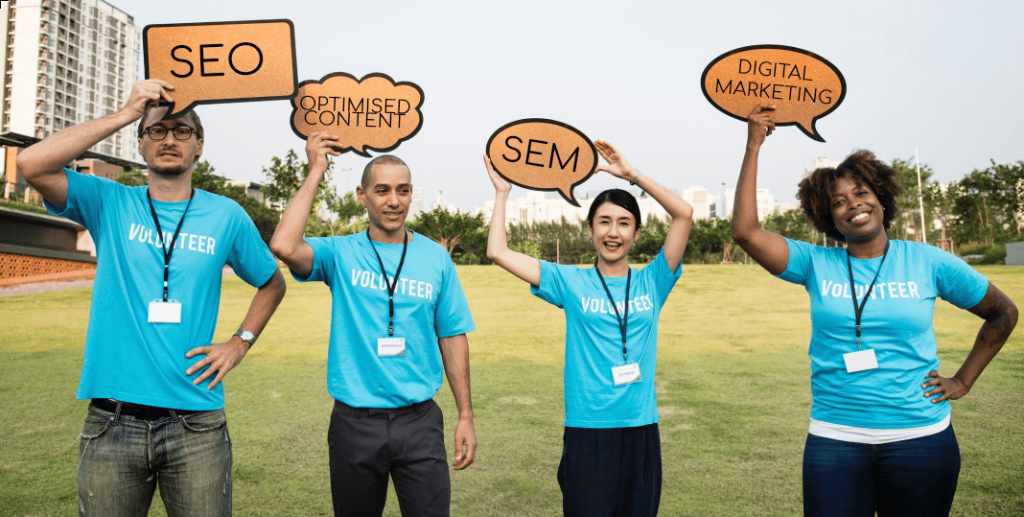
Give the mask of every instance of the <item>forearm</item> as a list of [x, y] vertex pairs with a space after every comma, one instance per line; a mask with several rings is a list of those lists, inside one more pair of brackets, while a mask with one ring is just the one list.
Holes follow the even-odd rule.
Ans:
[[135, 120], [128, 114], [120, 111], [113, 114], [70, 127], [66, 128], [23, 150], [18, 156], [17, 162], [18, 170], [29, 184], [34, 184], [43, 176], [60, 173], [67, 164], [80, 156], [93, 146]]
[[978, 333], [971, 351], [961, 367], [954, 377], [963, 382], [968, 388], [972, 387], [983, 371], [1009, 338], [1017, 322], [1018, 316], [1018, 309], [1009, 298], [990, 283], [985, 298], [980, 304], [971, 311], [985, 319]]
[[505, 224], [505, 215], [508, 196], [510, 192], [496, 192], [495, 201], [489, 227], [487, 250], [488, 259], [495, 260], [505, 252], [509, 251], [507, 244], [507, 232]]
[[256, 294], [252, 300], [247, 313], [239, 329], [251, 332], [258, 338], [285, 295], [286, 289], [286, 284], [280, 269], [277, 269], [266, 283], [258, 289]]
[[673, 220], [691, 220], [693, 215], [693, 207], [684, 199], [653, 179], [640, 173], [636, 184], [662, 206]]
[[324, 170], [312, 169], [309, 174], [286, 208], [270, 242], [270, 249], [291, 268], [295, 269], [294, 262], [300, 259], [300, 248], [304, 245], [303, 238], [306, 225]]
[[756, 211], [756, 182], [760, 145], [748, 143], [743, 159], [737, 185], [734, 201], [734, 207], [732, 217], [732, 234], [737, 243], [743, 246], [752, 234], [760, 229]]
[[473, 414], [471, 399], [468, 340], [465, 334], [438, 339], [444, 367], [447, 378], [452, 390], [459, 413], [460, 420], [472, 420]]

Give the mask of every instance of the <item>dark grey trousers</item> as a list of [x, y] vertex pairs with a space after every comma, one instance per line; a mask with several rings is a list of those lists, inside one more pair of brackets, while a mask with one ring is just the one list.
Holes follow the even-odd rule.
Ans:
[[449, 515], [451, 488], [444, 438], [442, 411], [432, 399], [403, 408], [391, 409], [354, 408], [335, 400], [328, 434], [329, 456], [333, 504], [336, 517], [380, 517], [385, 506], [389, 474], [393, 481], [403, 517], [445, 517]]

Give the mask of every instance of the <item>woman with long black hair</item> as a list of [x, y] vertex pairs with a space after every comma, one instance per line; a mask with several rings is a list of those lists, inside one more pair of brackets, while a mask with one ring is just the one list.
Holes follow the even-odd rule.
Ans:
[[596, 168], [640, 187], [665, 208], [672, 219], [662, 251], [647, 266], [637, 272], [628, 266], [628, 251], [640, 235], [641, 217], [638, 203], [630, 193], [617, 189], [603, 191], [590, 205], [587, 230], [598, 254], [594, 269], [549, 263], [508, 249], [504, 214], [511, 184], [496, 173], [485, 155], [485, 163], [496, 190], [487, 254], [491, 260], [531, 285], [531, 293], [566, 311], [566, 329], [564, 385], [566, 418], [558, 480], [563, 494], [563, 511], [565, 516], [656, 516], [661, 494], [661, 453], [654, 379], [657, 347], [657, 325], [660, 311], [681, 272], [681, 264], [691, 224], [693, 209], [687, 202], [635, 168], [609, 143], [598, 140], [594, 145], [608, 164]]

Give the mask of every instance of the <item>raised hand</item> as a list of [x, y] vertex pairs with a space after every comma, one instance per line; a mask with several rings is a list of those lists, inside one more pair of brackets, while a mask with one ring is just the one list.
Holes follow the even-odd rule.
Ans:
[[761, 103], [756, 106], [748, 117], [748, 144], [754, 144], [759, 146], [765, 141], [766, 137], [772, 134], [776, 127], [770, 113], [776, 108], [766, 103]]
[[497, 193], [507, 193], [511, 190], [511, 185], [509, 181], [499, 175], [494, 169], [488, 156], [486, 154], [482, 157], [491, 180], [495, 187]]
[[636, 171], [626, 160], [623, 154], [608, 142], [601, 140], [596, 140], [594, 143], [598, 152], [609, 165], [598, 165], [594, 171], [604, 171], [614, 176], [628, 181], [632, 181], [636, 175]]
[[134, 84], [125, 105], [120, 111], [131, 118], [130, 120], [136, 120], [143, 117], [149, 109], [156, 107], [159, 103], [161, 99], [169, 103], [173, 103], [173, 100], [167, 91], [175, 89], [170, 83], [159, 79], [140, 80]]
[[310, 169], [310, 173], [316, 172], [318, 173], [326, 171], [329, 165], [328, 155], [335, 156], [339, 156], [340, 152], [336, 150], [338, 138], [325, 132], [315, 132], [308, 136], [306, 147], [307, 160]]

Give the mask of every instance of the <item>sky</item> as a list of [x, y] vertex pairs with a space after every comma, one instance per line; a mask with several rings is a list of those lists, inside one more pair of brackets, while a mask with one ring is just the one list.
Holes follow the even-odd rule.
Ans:
[[[360, 77], [375, 72], [418, 84], [424, 91], [421, 131], [392, 152], [410, 164], [414, 185], [422, 190], [425, 208], [441, 190], [445, 201], [470, 211], [495, 196], [481, 158], [490, 135], [510, 121], [545, 117], [572, 125], [590, 138], [610, 141], [644, 174], [675, 190], [701, 185], [714, 194], [735, 185], [746, 139], [746, 124], [719, 112], [701, 93], [700, 74], [718, 56], [739, 47], [763, 44], [791, 45], [817, 54], [834, 64], [845, 77], [848, 92], [840, 107], [816, 123], [824, 143], [807, 138], [796, 126], [781, 128], [762, 147], [757, 187], [770, 189], [778, 201], [795, 202], [796, 186], [816, 157], [840, 159], [857, 149], [869, 149], [887, 163], [896, 158], [913, 160], [915, 148], [940, 182], [955, 180], [976, 169], [1024, 159], [1024, 2], [920, 2], [898, 1], [870, 2], [561, 2], [459, 2], [197, 1], [107, 0], [134, 17], [136, 25], [290, 18], [295, 28], [298, 81], [317, 79], [336, 71]], [[289, 100], [198, 106], [206, 130], [204, 156], [219, 174], [238, 180], [263, 181], [263, 168], [292, 148], [304, 159], [304, 142], [291, 131]], [[343, 191], [354, 187], [368, 159], [348, 152], [335, 159], [334, 183]], [[578, 193], [621, 186], [622, 181], [600, 172], [576, 189]], [[511, 198], [522, 197], [527, 191], [514, 186]]]

